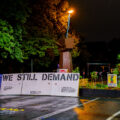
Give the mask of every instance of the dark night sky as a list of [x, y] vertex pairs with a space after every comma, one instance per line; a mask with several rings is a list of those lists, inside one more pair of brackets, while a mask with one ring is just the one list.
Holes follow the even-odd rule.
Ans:
[[71, 7], [75, 8], [75, 12], [71, 19], [71, 23], [73, 27], [74, 28], [79, 32], [83, 33], [85, 35], [85, 39], [87, 42], [92, 41], [106, 41], [106, 42], [111, 40], [114, 38], [119, 38], [120, 36], [120, 0], [69, 0], [71, 4]]

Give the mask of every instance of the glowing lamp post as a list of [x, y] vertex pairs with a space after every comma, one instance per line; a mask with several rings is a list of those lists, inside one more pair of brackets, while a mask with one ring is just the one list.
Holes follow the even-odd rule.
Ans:
[[70, 72], [72, 72], [72, 68], [73, 68], [72, 64], [72, 60], [71, 51], [73, 49], [74, 39], [70, 38], [68, 38], [68, 34], [70, 26], [70, 16], [74, 11], [73, 10], [69, 10], [68, 13], [68, 24], [67, 28], [66, 37], [64, 41], [65, 43], [64, 49], [63, 47], [60, 52], [59, 67], [61, 69], [66, 69]]
[[68, 38], [68, 33], [70, 26], [70, 14], [74, 12], [73, 10], [69, 10], [68, 13], [69, 13], [68, 18], [68, 23], [66, 35], [66, 38]]

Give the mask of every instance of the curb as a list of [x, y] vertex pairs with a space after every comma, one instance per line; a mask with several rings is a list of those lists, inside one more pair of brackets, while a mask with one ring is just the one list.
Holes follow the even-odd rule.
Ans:
[[84, 88], [80, 88], [79, 91], [79, 96], [84, 97], [120, 97], [120, 90], [111, 90], [97, 89], [92, 89]]

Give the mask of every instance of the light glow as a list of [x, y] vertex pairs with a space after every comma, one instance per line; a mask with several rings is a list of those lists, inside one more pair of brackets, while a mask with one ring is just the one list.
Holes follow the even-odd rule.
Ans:
[[69, 10], [68, 13], [70, 14], [74, 12], [74, 10]]

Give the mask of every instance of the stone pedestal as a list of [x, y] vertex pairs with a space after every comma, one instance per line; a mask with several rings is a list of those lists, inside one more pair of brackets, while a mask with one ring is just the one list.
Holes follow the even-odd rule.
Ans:
[[71, 52], [73, 48], [74, 44], [74, 39], [72, 38], [67, 38], [63, 40], [62, 41], [61, 46], [63, 47], [60, 48], [60, 52], [59, 67], [61, 69], [68, 69], [68, 72], [72, 72], [73, 67], [72, 64], [72, 57]]
[[70, 50], [66, 50], [68, 51], [61, 51], [60, 54], [60, 58], [59, 65], [60, 69], [68, 69], [69, 72], [72, 72], [73, 67], [72, 64], [72, 58]]

